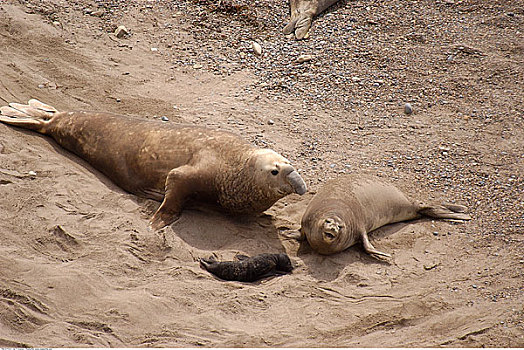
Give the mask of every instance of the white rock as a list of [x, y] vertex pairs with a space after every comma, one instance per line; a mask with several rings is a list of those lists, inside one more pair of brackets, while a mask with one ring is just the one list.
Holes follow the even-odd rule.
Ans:
[[410, 103], [406, 103], [404, 107], [404, 113], [408, 115], [409, 115], [413, 113], [413, 109]]
[[255, 54], [259, 56], [262, 54], [262, 49], [261, 45], [254, 41], [252, 43], [252, 47]]
[[311, 55], [301, 55], [297, 58], [297, 62], [300, 63], [308, 62], [312, 60], [313, 56]]
[[129, 35], [129, 31], [128, 30], [125, 26], [122, 25], [118, 27], [117, 28], [114, 33], [117, 38], [121, 38], [127, 35]]

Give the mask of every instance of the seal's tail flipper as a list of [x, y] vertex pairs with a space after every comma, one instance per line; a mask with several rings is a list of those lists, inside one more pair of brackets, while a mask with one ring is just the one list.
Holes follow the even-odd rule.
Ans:
[[441, 219], [464, 220], [472, 220], [471, 216], [464, 212], [468, 209], [465, 206], [452, 204], [445, 204], [441, 206], [429, 206], [421, 208], [418, 212], [420, 215], [428, 217]]
[[11, 103], [7, 106], [0, 107], [0, 121], [7, 124], [37, 131], [42, 133], [45, 126], [48, 122], [58, 111], [53, 107], [43, 103], [35, 99], [31, 99], [27, 105], [16, 103]]

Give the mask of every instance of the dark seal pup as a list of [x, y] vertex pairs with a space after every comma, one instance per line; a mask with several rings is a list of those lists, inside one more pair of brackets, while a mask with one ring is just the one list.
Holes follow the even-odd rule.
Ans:
[[152, 229], [160, 229], [176, 220], [188, 198], [214, 203], [234, 214], [256, 214], [264, 211], [281, 198], [294, 192], [301, 194], [306, 193], [306, 184], [287, 159], [269, 149], [259, 149], [232, 133], [193, 126], [185, 126], [113, 114], [80, 111], [70, 112], [59, 112], [54, 108], [35, 100], [30, 100], [28, 105], [13, 103], [0, 109], [0, 122], [32, 130], [51, 136], [59, 145], [81, 157], [123, 189], [134, 194], [163, 202], [151, 219]]
[[383, 256], [390, 257], [390, 255], [376, 250], [370, 242], [367, 234], [383, 225], [424, 217], [442, 219], [471, 220], [470, 216], [464, 213], [465, 207], [458, 205], [426, 205], [410, 199], [396, 187], [375, 177], [349, 175], [340, 177], [326, 183], [311, 200], [302, 218], [300, 232], [294, 238], [302, 239], [306, 238], [313, 249], [318, 253], [327, 255], [340, 252], [360, 241], [362, 242], [365, 251], [375, 256]]
[[321, 13], [339, 0], [290, 0], [291, 19], [290, 20], [283, 30], [284, 35], [294, 33], [296, 39], [302, 39], [307, 37], [314, 17]]
[[209, 272], [221, 279], [230, 281], [253, 282], [266, 277], [290, 273], [293, 269], [291, 261], [287, 254], [281, 253], [279, 254], [262, 254], [251, 257], [241, 255], [237, 256], [238, 261], [232, 261], [218, 262], [212, 257], [208, 259], [200, 259], [200, 265]]

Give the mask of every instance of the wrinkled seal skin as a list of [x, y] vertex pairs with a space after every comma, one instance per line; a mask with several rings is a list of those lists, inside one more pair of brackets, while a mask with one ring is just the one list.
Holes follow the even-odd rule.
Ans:
[[247, 282], [253, 282], [266, 277], [290, 273], [293, 269], [291, 261], [287, 254], [282, 253], [278, 254], [261, 254], [253, 257], [241, 256], [236, 257], [242, 260], [236, 261], [232, 261], [218, 262], [212, 258], [206, 259], [200, 259], [201, 266], [209, 272], [224, 280]]
[[317, 252], [325, 255], [338, 253], [362, 240], [365, 251], [375, 256], [391, 256], [375, 249], [369, 240], [368, 233], [387, 224], [419, 218], [424, 216], [441, 219], [470, 220], [470, 216], [464, 213], [465, 207], [458, 205], [426, 205], [410, 199], [396, 187], [375, 177], [349, 175], [340, 177], [325, 184], [311, 200], [302, 218], [301, 223], [300, 238], [306, 238], [313, 249]]
[[290, 0], [291, 17], [290, 21], [283, 30], [284, 35], [294, 33], [296, 38], [300, 40], [307, 36], [312, 24], [313, 18], [324, 11], [332, 5], [340, 0]]
[[214, 203], [234, 214], [256, 214], [264, 211], [281, 198], [294, 192], [301, 194], [306, 193], [306, 185], [300, 176], [285, 158], [270, 149], [258, 149], [234, 134], [228, 132], [208, 129], [203, 127], [175, 125], [171, 123], [141, 119], [108, 113], [84, 112], [58, 112], [52, 107], [32, 99], [28, 105], [12, 104], [0, 108], [0, 121], [51, 136], [59, 145], [81, 157], [123, 189], [136, 195], [161, 201], [161, 205], [150, 221], [153, 229], [160, 229], [176, 220], [187, 200], [192, 199]]

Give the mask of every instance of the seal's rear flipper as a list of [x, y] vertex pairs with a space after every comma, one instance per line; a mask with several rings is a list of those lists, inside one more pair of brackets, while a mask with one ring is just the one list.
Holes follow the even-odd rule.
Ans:
[[421, 208], [418, 212], [420, 215], [433, 218], [442, 219], [465, 220], [472, 220], [471, 216], [465, 213], [466, 207], [459, 205], [454, 205], [448, 204], [450, 205], [438, 206], [430, 206]]
[[0, 107], [0, 122], [44, 133], [44, 129], [48, 122], [57, 111], [56, 109], [35, 99], [31, 99], [27, 105], [17, 103], [11, 103], [7, 106]]

